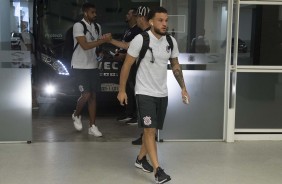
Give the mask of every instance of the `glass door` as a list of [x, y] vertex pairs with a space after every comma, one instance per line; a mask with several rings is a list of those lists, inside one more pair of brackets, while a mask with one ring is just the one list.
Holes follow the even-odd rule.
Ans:
[[29, 3], [24, 0], [13, 0], [9, 1], [1, 1], [0, 11], [2, 14], [0, 18], [1, 25], [0, 28], [0, 84], [1, 88], [0, 99], [0, 115], [1, 119], [0, 124], [0, 142], [15, 141], [25, 141], [30, 142], [32, 139], [31, 108], [31, 54], [29, 48], [31, 42], [28, 35], [30, 28]]
[[241, 1], [234, 1], [234, 26], [231, 47], [231, 51], [232, 59], [230, 69], [231, 81], [229, 117], [235, 117], [229, 119], [228, 126], [234, 127], [233, 131], [228, 132], [228, 141], [255, 139], [282, 139], [282, 115], [281, 111], [282, 107], [282, 1]]
[[183, 104], [181, 98], [181, 93], [180, 88], [175, 79], [171, 70], [168, 70], [168, 106], [167, 113], [163, 130], [159, 132], [159, 138], [165, 141], [174, 140], [218, 140], [222, 141], [224, 138], [224, 113], [225, 67], [227, 28], [228, 1], [208, 0], [179, 0], [173, 1], [167, 0], [163, 0], [161, 5], [167, 9], [169, 14], [169, 27], [168, 31], [175, 37], [178, 43], [180, 52], [179, 61], [182, 67], [187, 88], [191, 97], [191, 101], [188, 106]]

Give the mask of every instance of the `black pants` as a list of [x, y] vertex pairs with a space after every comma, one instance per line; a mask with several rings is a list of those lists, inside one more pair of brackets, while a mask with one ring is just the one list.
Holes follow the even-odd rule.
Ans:
[[126, 115], [130, 116], [131, 117], [136, 118], [137, 116], [136, 98], [135, 97], [135, 90], [136, 72], [136, 65], [133, 65], [131, 68], [128, 79], [126, 87], [126, 91], [128, 98], [128, 105], [126, 107]]
[[130, 79], [127, 83], [126, 87], [126, 91], [128, 99], [128, 104], [126, 106], [126, 115], [132, 117], [132, 118], [136, 118], [137, 115], [135, 114], [137, 113], [136, 110], [136, 104], [135, 93], [134, 86], [135, 88], [134, 81], [133, 83]]

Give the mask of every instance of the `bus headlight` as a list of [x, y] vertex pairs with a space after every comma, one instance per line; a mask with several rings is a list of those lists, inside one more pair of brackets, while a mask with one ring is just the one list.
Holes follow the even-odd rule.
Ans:
[[61, 61], [51, 57], [45, 54], [41, 53], [41, 57], [42, 61], [50, 66], [60, 75], [67, 75], [68, 77], [69, 73], [67, 69], [63, 63]]
[[46, 85], [44, 89], [45, 93], [49, 95], [53, 95], [56, 91], [55, 86], [51, 84], [47, 84], [49, 85]]

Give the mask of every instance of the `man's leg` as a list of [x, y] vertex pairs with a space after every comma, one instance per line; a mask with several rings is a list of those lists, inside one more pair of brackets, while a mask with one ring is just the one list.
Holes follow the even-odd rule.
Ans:
[[154, 168], [150, 165], [146, 159], [146, 155], [149, 154], [150, 160], [155, 164], [153, 165], [158, 166], [157, 156], [156, 147], [155, 136], [156, 128], [150, 128], [145, 126], [143, 120], [145, 119], [142, 117], [147, 117], [149, 116], [151, 118], [147, 118], [149, 122], [148, 123], [152, 122], [151, 119], [152, 116], [154, 120], [155, 115], [152, 115], [151, 112], [154, 112], [154, 103], [151, 102], [153, 102], [152, 97], [147, 96], [143, 95], [136, 95], [136, 102], [138, 111], [138, 122], [140, 127], [145, 127], [147, 128], [143, 128], [143, 133], [144, 132], [141, 138], [144, 140], [140, 141], [141, 142], [142, 142], [140, 151], [138, 156], [136, 160], [135, 166], [142, 169], [144, 171], [149, 172], [153, 172]]
[[91, 95], [88, 101], [88, 105], [89, 117], [90, 121], [89, 124], [90, 128], [92, 125], [95, 125], [96, 115], [96, 93], [91, 93]]
[[83, 92], [78, 100], [77, 103], [75, 112], [72, 115], [72, 117], [75, 129], [79, 131], [81, 131], [83, 127], [81, 120], [81, 116], [80, 115], [83, 108], [86, 102], [89, 100], [90, 94], [89, 92]]
[[155, 169], [159, 167], [159, 165], [157, 153], [157, 147], [155, 139], [156, 129], [154, 128], [144, 128], [143, 139], [142, 137], [143, 141], [141, 148], [139, 156], [140, 156], [139, 158], [145, 154], [145, 156], [147, 152], [148, 154], [151, 162], [154, 169], [154, 172], [157, 170]]
[[74, 116], [79, 117], [84, 106], [88, 101], [90, 97], [90, 93], [88, 92], [83, 92], [79, 98], [77, 102], [76, 109], [74, 113]]
[[[149, 173], [154, 171], [154, 169], [149, 163], [146, 156], [148, 152], [147, 151], [147, 147], [146, 149], [145, 143], [143, 143], [140, 150], [139, 155], [137, 157], [135, 164], [136, 167], [141, 169], [146, 172], [150, 172]], [[145, 139], [144, 136], [143, 139]], [[145, 142], [144, 140], [143, 142]]]
[[139, 161], [140, 160], [145, 156], [148, 154], [145, 144], [144, 139], [143, 132], [141, 137], [142, 141], [140, 142], [142, 142], [140, 150], [138, 157]]
[[103, 136], [102, 135], [102, 134], [98, 129], [98, 128], [95, 123], [96, 117], [96, 93], [92, 92], [90, 97], [88, 101], [88, 105], [89, 119], [90, 120], [89, 123], [89, 127], [88, 134], [93, 135], [97, 137]]

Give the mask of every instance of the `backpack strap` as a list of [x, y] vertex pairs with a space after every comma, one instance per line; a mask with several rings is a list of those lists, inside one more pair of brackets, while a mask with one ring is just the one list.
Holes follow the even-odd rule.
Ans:
[[[84, 31], [83, 30], [84, 34], [85, 36], [88, 30], [89, 31], [86, 26], [86, 25], [83, 21], [79, 21], [79, 23], [80, 23], [83, 25]], [[73, 53], [75, 51], [78, 45], [78, 41], [73, 49]]]
[[98, 24], [94, 22], [95, 29], [97, 32], [99, 37], [100, 31]]
[[171, 51], [173, 50], [173, 44], [171, 36], [168, 34], [166, 34], [166, 38], [170, 47]]
[[141, 34], [143, 38], [143, 42], [139, 55], [138, 59], [136, 63], [136, 70], [137, 70], [141, 62], [141, 61], [144, 57], [146, 53], [149, 48], [149, 44], [150, 40], [149, 35], [147, 31], [143, 32]]
[[[138, 68], [139, 66], [141, 61], [144, 57], [146, 53], [149, 48], [149, 44], [150, 40], [149, 35], [147, 31], [143, 32], [141, 34], [143, 38], [143, 42], [139, 55], [136, 65], [138, 70]], [[168, 42], [169, 46], [172, 52], [174, 46], [173, 43], [171, 36], [168, 34], [166, 34], [166, 38]]]
[[89, 31], [86, 26], [86, 24], [82, 21], [79, 22], [83, 25], [84, 30], [84, 34], [85, 36], [88, 30], [89, 33]]

